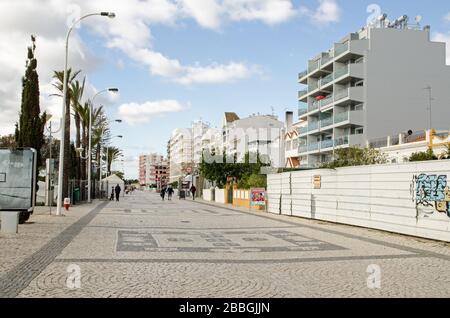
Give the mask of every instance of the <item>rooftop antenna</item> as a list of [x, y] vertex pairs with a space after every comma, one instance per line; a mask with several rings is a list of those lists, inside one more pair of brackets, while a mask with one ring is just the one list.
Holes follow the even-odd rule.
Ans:
[[272, 116], [275, 116], [275, 110], [273, 106], [271, 106], [272, 114]]

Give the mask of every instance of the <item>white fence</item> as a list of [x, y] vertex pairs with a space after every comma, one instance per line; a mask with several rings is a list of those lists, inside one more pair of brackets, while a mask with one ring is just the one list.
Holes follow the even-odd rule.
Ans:
[[211, 189], [203, 189], [203, 200], [208, 201], [213, 201], [213, 190]]
[[225, 203], [225, 191], [227, 190], [221, 189], [217, 189], [216, 187], [215, 192], [215, 202], [220, 203]]
[[341, 168], [334, 170], [328, 170], [322, 169], [279, 174], [268, 176], [268, 212], [273, 213], [315, 219], [360, 226], [445, 241], [450, 241], [450, 182], [446, 182], [450, 174], [450, 160], [413, 163]]

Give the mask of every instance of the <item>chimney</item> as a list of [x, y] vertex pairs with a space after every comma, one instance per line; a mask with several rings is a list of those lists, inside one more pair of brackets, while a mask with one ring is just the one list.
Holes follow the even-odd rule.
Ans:
[[294, 113], [292, 111], [288, 111], [287, 113], [286, 111], [286, 120], [285, 118], [286, 127], [287, 131], [290, 131], [292, 127], [293, 123], [293, 119]]

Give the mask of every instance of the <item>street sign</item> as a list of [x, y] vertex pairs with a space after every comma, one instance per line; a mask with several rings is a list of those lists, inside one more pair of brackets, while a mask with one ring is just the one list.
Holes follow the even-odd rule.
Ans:
[[250, 190], [250, 202], [251, 206], [265, 206], [266, 202], [266, 190], [263, 188], [255, 188]]
[[23, 211], [32, 212], [35, 204], [36, 182], [35, 177], [36, 173], [36, 151], [30, 148], [13, 150], [11, 149], [0, 149], [0, 211], [16, 212]]
[[314, 189], [321, 189], [321, 177], [320, 175], [316, 175], [313, 177], [313, 181]]

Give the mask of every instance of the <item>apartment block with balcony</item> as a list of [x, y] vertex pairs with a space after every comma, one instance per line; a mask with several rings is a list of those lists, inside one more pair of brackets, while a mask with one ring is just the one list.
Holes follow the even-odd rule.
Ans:
[[299, 74], [298, 82], [306, 87], [299, 92], [299, 120], [307, 122], [306, 126], [298, 127], [300, 156], [306, 157], [310, 166], [315, 166], [331, 160], [336, 149], [354, 146], [366, 146], [368, 140], [401, 133], [410, 130], [416, 131], [426, 129], [429, 125], [429, 92], [433, 99], [431, 125], [439, 129], [448, 129], [450, 112], [448, 108], [450, 100], [450, 91], [447, 86], [450, 81], [450, 67], [446, 65], [445, 43], [430, 42], [430, 28], [409, 27], [405, 25], [387, 26], [365, 27], [356, 33], [352, 33], [337, 42], [326, 52], [321, 53], [308, 61], [306, 70]]

